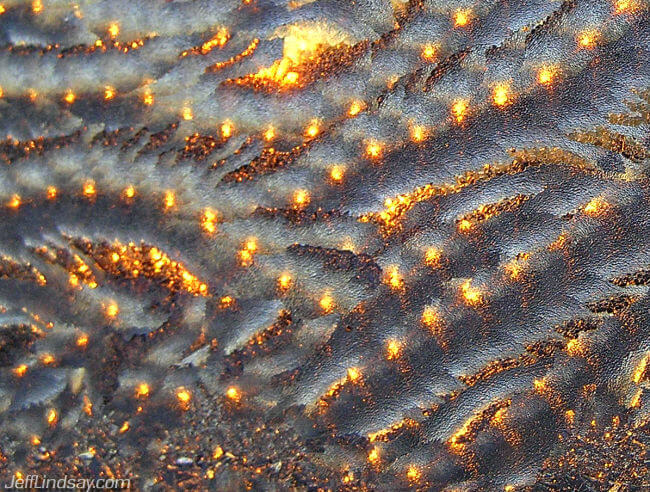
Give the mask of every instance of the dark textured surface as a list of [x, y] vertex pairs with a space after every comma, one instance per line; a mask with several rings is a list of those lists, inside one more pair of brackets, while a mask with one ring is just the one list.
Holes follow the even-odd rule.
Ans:
[[289, 488], [391, 490], [644, 490], [650, 486], [647, 462], [650, 354], [649, 243], [650, 12], [644, 0], [506, 1], [142, 1], [44, 2], [5, 1], [0, 9], [0, 196], [0, 476], [31, 474], [130, 477], [139, 489], [285, 490]]

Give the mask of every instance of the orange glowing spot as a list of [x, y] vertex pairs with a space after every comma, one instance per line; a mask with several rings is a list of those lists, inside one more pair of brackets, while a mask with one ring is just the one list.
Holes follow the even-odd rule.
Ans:
[[176, 200], [175, 195], [173, 191], [167, 190], [169, 191], [166, 191], [164, 196], [163, 205], [165, 210], [169, 210], [175, 206]]
[[617, 15], [632, 11], [639, 7], [634, 0], [616, 0], [614, 3], [615, 14]]
[[96, 192], [96, 190], [95, 183], [91, 181], [87, 181], [83, 186], [83, 195], [87, 197], [87, 198], [91, 198], [95, 196]]
[[71, 273], [69, 276], [69, 284], [73, 287], [77, 287], [79, 283], [79, 279], [78, 279], [77, 275]]
[[41, 442], [40, 438], [37, 436], [33, 436], [31, 440], [31, 443], [35, 446], [39, 445]]
[[482, 294], [480, 290], [471, 286], [471, 280], [467, 279], [462, 285], [461, 288], [461, 292], [463, 297], [468, 304], [473, 305], [478, 304], [482, 302]]
[[131, 184], [124, 189], [122, 194], [124, 198], [129, 199], [131, 199], [135, 197], [136, 191], [135, 189]]
[[34, 14], [38, 14], [42, 12], [43, 8], [43, 5], [42, 0], [33, 0], [32, 5], [32, 11]]
[[119, 431], [120, 433], [124, 433], [128, 431], [130, 427], [130, 425], [128, 421], [124, 421], [124, 422], [120, 428]]
[[426, 265], [432, 268], [436, 268], [440, 266], [440, 262], [442, 255], [442, 251], [434, 247], [431, 247], [426, 250], [425, 254], [424, 261]]
[[[4, 94], [4, 92], [1, 86], [0, 87], [0, 98], [2, 98]], [[0, 12], [0, 16], [2, 13], [3, 12]]]
[[138, 384], [135, 389], [135, 394], [136, 398], [147, 398], [149, 395], [150, 389], [148, 384], [143, 382], [139, 384]]
[[297, 83], [299, 79], [299, 75], [298, 73], [294, 71], [290, 71], [284, 76], [283, 83], [287, 85], [292, 85]]
[[638, 388], [635, 394], [630, 402], [630, 408], [639, 408], [640, 406], [641, 401], [641, 397], [643, 393], [643, 389], [642, 388]]
[[3, 6], [5, 5], [0, 4], [0, 15], [4, 14], [6, 11], [5, 7]]
[[252, 253], [254, 253], [258, 248], [257, 239], [254, 237], [250, 237], [252, 238], [248, 238], [245, 244], [245, 248]]
[[23, 377], [26, 372], [28, 368], [28, 366], [24, 364], [21, 364], [12, 369], [13, 374], [18, 377]]
[[231, 307], [234, 303], [234, 299], [230, 296], [222, 296], [220, 300], [220, 308], [225, 309]]
[[375, 464], [379, 462], [380, 459], [379, 450], [375, 445], [370, 451], [367, 458], [368, 460], [371, 464]]
[[213, 210], [209, 209], [205, 209], [202, 214], [201, 219], [201, 226], [203, 230], [210, 234], [215, 232], [216, 230], [217, 215]]
[[239, 389], [238, 388], [234, 386], [230, 386], [227, 390], [226, 392], [226, 396], [230, 399], [234, 401], [239, 401], [241, 398], [241, 393]]
[[217, 445], [217, 446], [214, 450], [212, 457], [216, 460], [223, 456], [224, 452], [221, 446], [219, 445]]
[[269, 126], [265, 132], [264, 133], [264, 139], [269, 142], [273, 140], [276, 136], [276, 132], [273, 126]]
[[45, 365], [50, 365], [54, 363], [55, 361], [55, 359], [53, 355], [49, 354], [44, 354], [41, 358], [41, 362]]
[[471, 11], [466, 9], [459, 9], [454, 14], [454, 25], [457, 27], [463, 27], [469, 24], [470, 20]]
[[319, 123], [315, 120], [313, 120], [310, 125], [306, 128], [305, 134], [307, 137], [314, 138], [320, 133]]
[[116, 22], [114, 22], [109, 25], [108, 29], [108, 33], [111, 38], [115, 38], [118, 36], [119, 32], [119, 24]]
[[344, 167], [339, 165], [334, 165], [330, 170], [330, 177], [332, 181], [337, 182], [337, 183], [342, 181], [344, 177], [345, 168]]
[[14, 194], [11, 199], [7, 204], [7, 206], [14, 209], [18, 209], [20, 207], [21, 203], [21, 198], [18, 194]]
[[546, 391], [548, 387], [546, 382], [542, 379], [537, 379], [533, 381], [533, 385], [536, 391], [540, 393]]
[[555, 79], [557, 75], [557, 69], [554, 67], [541, 67], [537, 74], [537, 79], [538, 83], [544, 85], [548, 85], [552, 84]]
[[462, 122], [466, 115], [468, 110], [468, 102], [463, 99], [459, 99], [454, 102], [451, 108], [451, 113], [458, 123]]
[[588, 202], [584, 209], [585, 214], [591, 217], [596, 217], [602, 214], [610, 206], [604, 199], [597, 197]]
[[458, 225], [458, 230], [463, 233], [468, 232], [472, 229], [473, 225], [471, 221], [467, 219], [462, 219], [458, 222], [457, 227]]
[[361, 373], [359, 369], [354, 367], [351, 367], [347, 369], [347, 379], [352, 382], [354, 382], [358, 381], [361, 377]]
[[369, 141], [366, 146], [366, 156], [372, 159], [376, 159], [381, 157], [383, 148], [382, 144], [376, 141]]
[[253, 260], [253, 256], [252, 252], [246, 249], [244, 249], [239, 251], [239, 254], [240, 264], [245, 267], [251, 265]]
[[222, 138], [225, 140], [229, 139], [233, 134], [234, 130], [234, 126], [232, 122], [228, 120], [225, 120], [221, 125], [221, 129], [220, 127]]
[[588, 31], [579, 34], [577, 40], [580, 47], [586, 49], [592, 49], [596, 47], [599, 37], [599, 33], [596, 31]]
[[421, 474], [420, 470], [414, 465], [409, 465], [408, 469], [407, 470], [407, 479], [411, 482], [416, 482], [420, 480]]
[[421, 318], [422, 323], [429, 328], [434, 328], [438, 326], [440, 322], [440, 316], [438, 311], [435, 307], [431, 306], [426, 306], [423, 311]]
[[393, 360], [399, 358], [401, 354], [402, 349], [402, 345], [399, 341], [395, 340], [388, 340], [386, 344], [386, 358], [389, 360]]
[[56, 187], [52, 186], [49, 186], [47, 189], [47, 199], [52, 200], [56, 199], [57, 195], [57, 191]]
[[325, 293], [321, 298], [319, 302], [320, 307], [322, 310], [324, 314], [328, 314], [332, 312], [334, 308], [335, 304], [333, 297], [329, 294]]
[[83, 410], [88, 416], [92, 416], [92, 407], [93, 407], [92, 403], [86, 394], [83, 395], [83, 400], [84, 404], [83, 406]]
[[509, 90], [509, 86], [504, 84], [500, 84], [495, 87], [493, 91], [493, 102], [498, 106], [502, 107], [506, 105], [510, 102]]
[[85, 348], [87, 346], [89, 339], [87, 335], [85, 334], [81, 334], [76, 340], [76, 345], [81, 348]]
[[179, 388], [176, 393], [176, 396], [178, 400], [182, 407], [188, 407], [191, 399], [191, 394], [187, 389], [183, 388]]
[[421, 56], [424, 60], [428, 61], [432, 61], [435, 60], [436, 54], [436, 49], [434, 45], [430, 44], [425, 44], [422, 49]]
[[639, 384], [643, 378], [646, 371], [648, 360], [647, 354], [638, 364], [635, 369], [632, 378], [634, 383]]
[[119, 312], [119, 308], [117, 304], [114, 302], [112, 302], [105, 306], [105, 315], [109, 318], [113, 318], [117, 316]]
[[349, 108], [348, 113], [349, 116], [353, 117], [357, 115], [364, 109], [365, 105], [363, 102], [359, 101], [353, 101]]
[[404, 284], [404, 280], [397, 266], [389, 266], [386, 271], [385, 277], [384, 279], [385, 283], [391, 287], [391, 289], [396, 290], [403, 288]]
[[565, 417], [567, 421], [569, 424], [573, 424], [574, 423], [575, 415], [575, 411], [571, 409], [565, 411]]
[[582, 355], [585, 349], [577, 338], [573, 338], [575, 339], [571, 339], [567, 342], [566, 349], [568, 354], [572, 356], [577, 356]]
[[55, 426], [57, 422], [58, 418], [56, 410], [52, 408], [48, 411], [47, 416], [47, 421], [50, 426]]
[[187, 121], [191, 120], [193, 119], [193, 115], [192, 108], [185, 106], [182, 110], [182, 118]]
[[65, 93], [64, 97], [64, 101], [69, 104], [75, 103], [74, 102], [76, 98], [75, 93], [70, 90], [69, 90]]
[[143, 103], [146, 105], [152, 105], [154, 102], [154, 95], [148, 90], [147, 89], [144, 93], [143, 98]]
[[293, 197], [293, 203], [295, 208], [303, 208], [309, 204], [310, 200], [309, 191], [301, 189], [295, 191]]
[[504, 492], [513, 492], [515, 491], [515, 487], [512, 485], [505, 485], [504, 488]]
[[225, 27], [221, 27], [217, 32], [211, 39], [202, 44], [201, 49], [201, 54], [206, 54], [213, 50], [216, 47], [222, 48], [228, 41], [230, 39], [230, 35], [228, 31]]
[[411, 129], [411, 138], [413, 142], [419, 143], [425, 140], [427, 133], [426, 128], [420, 125], [414, 125]]
[[104, 95], [104, 99], [107, 100], [112, 100], [115, 95], [115, 89], [109, 86], [108, 86], [106, 87], [105, 88]]
[[278, 285], [279, 289], [284, 291], [290, 288], [292, 284], [293, 280], [290, 274], [286, 273], [283, 273], [278, 279]]

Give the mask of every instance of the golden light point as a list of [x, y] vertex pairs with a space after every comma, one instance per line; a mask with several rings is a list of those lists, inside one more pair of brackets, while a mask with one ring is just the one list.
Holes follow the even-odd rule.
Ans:
[[366, 148], [366, 156], [372, 159], [376, 159], [382, 156], [383, 147], [381, 143], [373, 140], [367, 143]]
[[182, 118], [187, 121], [191, 120], [193, 119], [193, 115], [192, 108], [187, 106], [182, 108]]
[[239, 389], [238, 388], [234, 386], [230, 386], [227, 390], [226, 392], [226, 396], [230, 399], [234, 401], [239, 401], [241, 398], [241, 393]]
[[87, 346], [89, 339], [87, 335], [86, 334], [82, 334], [77, 337], [76, 341], [76, 345], [81, 348], [85, 348]]
[[107, 100], [112, 100], [115, 95], [115, 89], [109, 86], [108, 86], [106, 87], [105, 88], [104, 95], [104, 99]]
[[230, 307], [234, 304], [234, 300], [231, 296], [227, 295], [220, 298], [220, 308], [224, 309]]
[[643, 393], [643, 389], [642, 388], [638, 388], [635, 394], [632, 398], [630, 402], [630, 408], [639, 408], [641, 403], [641, 397]]
[[124, 189], [123, 194], [125, 198], [129, 199], [134, 198], [136, 192], [134, 187], [131, 185], [130, 185]]
[[21, 364], [12, 369], [13, 374], [18, 377], [23, 377], [26, 372], [28, 368], [29, 367], [25, 364]]
[[648, 356], [643, 357], [636, 367], [634, 371], [632, 379], [635, 384], [639, 384], [641, 381], [646, 371], [648, 360]]
[[464, 233], [469, 231], [472, 229], [473, 225], [471, 221], [467, 219], [462, 219], [458, 222], [457, 226], [459, 231]]
[[113, 252], [111, 255], [111, 260], [113, 263], [117, 263], [120, 259], [120, 255], [116, 252]]
[[152, 105], [154, 102], [154, 95], [148, 89], [144, 92], [143, 99], [143, 103], [146, 105]]
[[416, 482], [419, 481], [421, 474], [420, 470], [414, 465], [409, 465], [407, 472], [407, 476], [408, 480], [412, 482]]
[[33, 0], [32, 5], [32, 11], [34, 14], [38, 14], [42, 12], [43, 8], [43, 5], [42, 0]]
[[371, 464], [375, 464], [379, 462], [380, 459], [379, 450], [375, 445], [369, 452], [367, 458], [368, 460]]
[[76, 274], [71, 273], [69, 276], [69, 284], [73, 287], [77, 287], [79, 284], [79, 280]]
[[18, 209], [20, 207], [21, 203], [21, 198], [18, 194], [14, 194], [7, 204], [7, 206], [14, 209]]
[[253, 237], [249, 238], [248, 238], [245, 244], [246, 251], [247, 250], [251, 252], [255, 252], [257, 250], [258, 246], [257, 242], [257, 238]]
[[40, 438], [37, 436], [32, 436], [32, 437], [31, 441], [32, 445], [36, 446], [40, 444], [41, 442]]
[[437, 248], [431, 247], [426, 250], [425, 254], [424, 261], [426, 265], [432, 268], [436, 268], [440, 265], [440, 261], [442, 256], [442, 252]]
[[544, 85], [548, 85], [552, 84], [555, 79], [557, 74], [557, 70], [553, 67], [547, 66], [540, 68], [537, 74], [537, 79], [538, 83]]
[[565, 411], [565, 417], [569, 424], [573, 424], [575, 417], [575, 411], [571, 409], [569, 409]]
[[4, 14], [6, 11], [6, 7], [5, 9], [4, 5], [0, 4], [0, 15]]
[[621, 14], [627, 12], [631, 10], [635, 7], [634, 2], [631, 0], [617, 0], [614, 2], [614, 6], [615, 14]]
[[470, 20], [471, 11], [467, 9], [458, 9], [454, 14], [454, 25], [457, 27], [463, 27], [469, 24]]
[[319, 301], [319, 305], [324, 314], [328, 314], [332, 312], [334, 308], [335, 304], [333, 297], [328, 293], [324, 293]]
[[468, 101], [463, 99], [459, 99], [453, 102], [451, 109], [451, 112], [456, 121], [460, 123], [465, 117], [467, 113], [468, 109]]
[[386, 358], [389, 360], [393, 360], [399, 358], [400, 354], [401, 354], [402, 346], [400, 342], [392, 339], [387, 341], [386, 346]]
[[191, 394], [187, 389], [183, 388], [179, 388], [176, 393], [176, 396], [179, 402], [182, 406], [187, 406], [189, 403], [191, 399]]
[[293, 280], [290, 274], [288, 273], [283, 273], [278, 279], [278, 287], [282, 290], [286, 290], [290, 288], [292, 284]]
[[577, 39], [579, 46], [585, 49], [592, 49], [596, 47], [599, 35], [596, 31], [587, 31], [579, 34]]
[[361, 373], [359, 369], [355, 367], [351, 367], [347, 369], [347, 379], [352, 382], [355, 382], [360, 379], [361, 375]]
[[591, 217], [596, 217], [602, 214], [610, 205], [603, 199], [599, 197], [595, 197], [595, 198], [588, 202], [584, 209], [585, 214]]
[[547, 385], [545, 381], [542, 379], [536, 379], [532, 382], [534, 387], [537, 392], [543, 392], [547, 389]]
[[431, 61], [435, 60], [436, 56], [436, 49], [434, 45], [430, 44], [427, 44], [423, 46], [421, 54], [422, 58], [427, 61]]
[[212, 456], [214, 460], [216, 460], [220, 458], [224, 453], [223, 448], [219, 445], [217, 445], [213, 452]]
[[276, 132], [273, 126], [269, 126], [264, 133], [264, 139], [268, 142], [272, 141], [275, 137], [276, 136]]
[[174, 192], [168, 189], [165, 193], [163, 203], [164, 209], [167, 210], [172, 208], [175, 206], [176, 200]]
[[137, 385], [135, 389], [135, 394], [136, 398], [147, 398], [149, 395], [150, 389], [148, 384], [144, 382], [142, 382]]
[[439, 324], [440, 320], [440, 316], [438, 311], [435, 307], [431, 306], [426, 306], [423, 311], [421, 318], [422, 323], [429, 328], [434, 328]]
[[287, 85], [293, 85], [297, 83], [299, 79], [299, 75], [296, 71], [291, 71], [287, 73], [286, 74], [283, 79], [283, 83]]
[[567, 343], [566, 348], [568, 354], [572, 356], [576, 356], [581, 354], [583, 350], [580, 342], [579, 339], [575, 338], [574, 339], [570, 339]]
[[50, 426], [52, 426], [56, 425], [58, 417], [56, 410], [52, 408], [48, 411], [47, 416], [47, 421]]
[[386, 270], [384, 280], [387, 285], [393, 290], [397, 290], [401, 289], [404, 285], [404, 280], [402, 275], [399, 271], [398, 267], [394, 265], [390, 265]]
[[508, 104], [510, 100], [509, 93], [509, 86], [506, 84], [499, 84], [494, 88], [493, 93], [493, 101], [495, 105], [502, 107]]
[[345, 169], [343, 166], [339, 165], [334, 165], [330, 170], [330, 177], [332, 181], [337, 182], [337, 183], [342, 181], [344, 177]]
[[225, 120], [221, 125], [220, 129], [222, 138], [225, 140], [229, 139], [233, 134], [234, 130], [234, 126], [232, 122], [229, 120]]
[[360, 101], [353, 101], [350, 106], [348, 111], [348, 115], [352, 117], [353, 117], [359, 114], [364, 108], [364, 103]]
[[56, 187], [52, 186], [48, 186], [47, 191], [47, 199], [52, 200], [56, 199], [57, 195], [57, 191]]
[[108, 29], [108, 33], [111, 38], [115, 38], [118, 36], [119, 32], [119, 24], [116, 22], [114, 22], [110, 24]]
[[217, 215], [214, 211], [208, 208], [203, 211], [201, 218], [201, 225], [202, 229], [210, 234], [216, 232]]
[[473, 305], [478, 304], [482, 302], [482, 295], [480, 290], [471, 286], [471, 280], [469, 279], [462, 284], [461, 288], [461, 292], [463, 297], [468, 304]]
[[122, 434], [128, 431], [130, 427], [130, 425], [128, 421], [124, 421], [122, 425], [119, 430], [120, 433]]
[[73, 104], [76, 98], [76, 97], [73, 91], [71, 90], [67, 90], [64, 96], [64, 101], [69, 104]]
[[411, 127], [411, 138], [413, 142], [419, 143], [425, 140], [427, 132], [426, 131], [425, 127], [420, 125], [415, 125]]
[[[4, 92], [1, 86], [0, 87], [0, 98], [2, 98], [4, 94]], [[0, 16], [1, 14], [3, 12], [0, 12]]]
[[54, 363], [55, 361], [55, 359], [53, 355], [49, 354], [44, 354], [41, 358], [41, 362], [45, 365], [50, 365]]
[[310, 201], [309, 191], [303, 189], [299, 189], [294, 192], [293, 199], [293, 203], [295, 208], [302, 208], [308, 205]]
[[306, 137], [314, 138], [319, 134], [320, 130], [318, 122], [314, 119], [307, 128], [305, 132]]
[[118, 305], [114, 302], [110, 302], [109, 304], [105, 306], [105, 315], [109, 318], [114, 318], [118, 315], [119, 311], [119, 309]]
[[515, 491], [515, 487], [512, 485], [506, 485], [504, 488], [504, 492], [513, 492]]
[[95, 184], [93, 181], [88, 181], [84, 183], [82, 192], [85, 197], [90, 198], [94, 197], [96, 193], [96, 189]]

